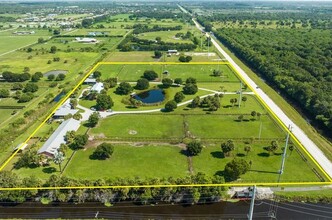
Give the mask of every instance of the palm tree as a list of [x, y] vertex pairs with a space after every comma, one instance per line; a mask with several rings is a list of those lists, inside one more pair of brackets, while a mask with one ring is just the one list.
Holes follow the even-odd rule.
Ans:
[[61, 164], [64, 160], [65, 158], [62, 152], [58, 151], [56, 152], [55, 152], [53, 161], [54, 163], [59, 165], [60, 173], [62, 173], [62, 169]]
[[247, 154], [248, 156], [248, 154], [251, 150], [251, 146], [250, 145], [246, 145], [244, 148], [244, 152], [245, 150]]
[[247, 100], [247, 97], [245, 96], [243, 96], [241, 100], [244, 102], [244, 105]]

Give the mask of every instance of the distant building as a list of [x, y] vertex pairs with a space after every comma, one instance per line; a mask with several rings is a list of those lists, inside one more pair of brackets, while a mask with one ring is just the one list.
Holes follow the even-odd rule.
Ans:
[[77, 37], [79, 38], [75, 38], [76, 41], [80, 43], [94, 43], [98, 42], [97, 39], [93, 38], [81, 38]]
[[92, 92], [93, 91], [97, 91], [95, 92], [100, 93], [104, 88], [104, 86], [102, 82], [97, 82], [99, 83], [94, 84], [90, 90]]
[[80, 122], [72, 118], [69, 119], [61, 123], [60, 125], [49, 138], [44, 144], [38, 151], [39, 154], [43, 154], [50, 157], [53, 157], [60, 147], [61, 144], [65, 144], [66, 143], [65, 136], [68, 131], [76, 131], [78, 130], [80, 126]]
[[72, 107], [70, 103], [70, 99], [69, 99], [64, 102], [64, 103], [61, 107], [57, 109], [53, 116], [53, 118], [63, 118], [69, 114], [73, 115], [77, 113], [79, 111], [76, 109], [72, 109]]

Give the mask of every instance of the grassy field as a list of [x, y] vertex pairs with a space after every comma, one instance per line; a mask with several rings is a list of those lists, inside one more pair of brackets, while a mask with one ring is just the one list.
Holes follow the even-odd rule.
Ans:
[[319, 202], [319, 200], [324, 199], [328, 199], [331, 203], [332, 196], [332, 192], [331, 188], [325, 188], [327, 189], [322, 188], [321, 190], [303, 191], [296, 191], [292, 192], [288, 191], [279, 191], [275, 192], [275, 195], [280, 196], [284, 198], [292, 199], [296, 200], [301, 199], [301, 201], [305, 200], [308, 201], [308, 200], [312, 202]]
[[112, 179], [121, 178], [129, 178], [140, 177], [145, 178], [182, 177], [187, 175], [187, 159], [181, 152], [181, 148], [174, 146], [139, 146], [117, 145], [114, 148], [114, 153], [110, 159], [106, 160], [93, 160], [89, 158], [92, 154], [95, 148], [90, 148], [86, 150], [77, 152], [72, 161], [71, 161], [64, 174], [69, 177], [83, 179], [93, 179], [108, 178]]
[[[193, 158], [193, 168], [195, 173], [199, 172], [203, 172], [209, 175], [221, 174], [224, 169], [224, 166], [236, 156], [244, 159], [247, 161], [252, 161], [252, 166], [249, 172], [242, 176], [238, 181], [251, 182], [277, 182], [279, 177], [278, 171], [280, 169], [282, 157], [281, 155], [282, 151], [278, 150], [275, 155], [270, 155], [263, 149], [264, 145], [252, 144], [252, 150], [247, 156], [244, 150], [244, 144], [239, 143], [235, 143], [236, 148], [233, 153], [233, 156], [224, 158], [223, 154], [221, 152], [220, 145], [210, 146], [205, 147], [200, 155]], [[280, 179], [283, 182], [314, 181], [319, 181], [319, 180], [304, 161], [301, 158], [295, 151], [290, 154], [289, 152], [285, 164], [286, 164], [284, 172]], [[281, 142], [279, 146], [282, 146]]]
[[[261, 124], [262, 124], [261, 138], [282, 138], [286, 136], [275, 124], [268, 116], [261, 116], [260, 120], [251, 121], [251, 120], [239, 122], [236, 115], [188, 115], [185, 120], [189, 123], [189, 132], [197, 138], [249, 138], [253, 137], [258, 138]], [[248, 119], [252, 116], [244, 116]], [[204, 121], [204, 123], [201, 122]]]
[[[175, 138], [179, 138], [183, 137], [183, 131], [182, 116], [178, 116], [158, 115], [149, 115], [145, 114], [135, 115], [127, 114], [129, 115], [117, 115], [104, 119], [100, 122], [96, 128], [93, 129], [88, 133], [94, 136], [103, 136], [111, 138], [124, 137], [140, 137], [159, 138], [170, 139]], [[129, 134], [134, 131], [137, 134]]]
[[[240, 82], [234, 72], [226, 65], [219, 64], [199, 65], [154, 65], [152, 64], [148, 65], [144, 64], [140, 65], [116, 64], [118, 65], [102, 65], [97, 69], [102, 72], [102, 79], [105, 79], [109, 77], [118, 77], [118, 81], [135, 81], [140, 78], [143, 74], [145, 70], [153, 70], [157, 72], [161, 79], [163, 71], [168, 71], [169, 73], [168, 77], [175, 78], [181, 78], [184, 80], [189, 77], [193, 77], [197, 79], [198, 82]], [[212, 76], [213, 70], [218, 70], [222, 71], [222, 77], [216, 77]]]

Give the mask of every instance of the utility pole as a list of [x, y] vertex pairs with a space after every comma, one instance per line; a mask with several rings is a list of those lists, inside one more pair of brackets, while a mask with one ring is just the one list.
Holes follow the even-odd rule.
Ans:
[[248, 216], [248, 220], [252, 220], [253, 216], [254, 209], [254, 205], [256, 192], [256, 187], [254, 184], [253, 188], [253, 192], [251, 202]]
[[279, 172], [279, 174], [282, 174], [284, 170], [284, 164], [285, 162], [287, 149], [290, 135], [290, 133], [292, 129], [291, 125], [289, 125], [288, 128], [286, 142], [283, 153], [281, 168]]

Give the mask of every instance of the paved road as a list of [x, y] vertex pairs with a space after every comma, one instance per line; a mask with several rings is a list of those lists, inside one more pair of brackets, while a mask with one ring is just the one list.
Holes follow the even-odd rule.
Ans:
[[[331, 178], [332, 176], [332, 163], [327, 158], [324, 154], [308, 137], [286, 114], [270, 99], [266, 93], [260, 89], [254, 81], [249, 78], [249, 77], [233, 60], [220, 46], [213, 37], [212, 38], [209, 33], [206, 33], [206, 36], [211, 38], [211, 41], [216, 48], [233, 66], [241, 76], [254, 91], [265, 103], [274, 113], [281, 121], [286, 127], [291, 126], [291, 131], [298, 140], [307, 150], [312, 156], [320, 165]], [[197, 28], [202, 31], [202, 28], [194, 18], [193, 20]]]

